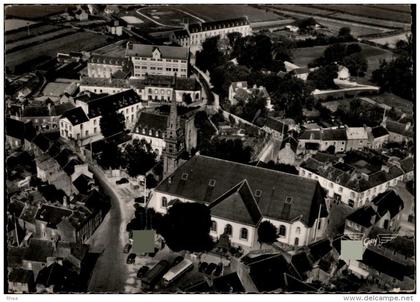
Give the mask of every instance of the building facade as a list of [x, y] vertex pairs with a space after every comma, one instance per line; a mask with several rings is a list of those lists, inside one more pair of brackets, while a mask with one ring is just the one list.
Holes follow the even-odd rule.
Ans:
[[133, 78], [144, 78], [148, 75], [160, 75], [186, 77], [188, 76], [189, 53], [189, 49], [185, 47], [171, 46], [158, 46], [142, 44], [135, 44], [131, 42], [128, 42], [126, 50], [126, 56], [130, 57], [133, 65]]

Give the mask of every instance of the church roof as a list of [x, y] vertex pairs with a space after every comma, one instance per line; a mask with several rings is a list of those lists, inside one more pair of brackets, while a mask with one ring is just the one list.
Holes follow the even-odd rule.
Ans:
[[260, 210], [247, 181], [243, 180], [231, 189], [211, 203], [209, 206], [211, 211], [212, 216], [223, 218], [233, 221], [254, 226], [261, 220], [262, 215]]
[[263, 216], [285, 221], [291, 221], [299, 219], [308, 226], [312, 226], [318, 214], [319, 209], [321, 205], [321, 217], [325, 217], [326, 213], [323, 191], [316, 181], [295, 175], [268, 169], [214, 158], [200, 155], [196, 155], [159, 184], [154, 190], [202, 203], [211, 203], [230, 190], [242, 181], [247, 180], [250, 189], [253, 193]]

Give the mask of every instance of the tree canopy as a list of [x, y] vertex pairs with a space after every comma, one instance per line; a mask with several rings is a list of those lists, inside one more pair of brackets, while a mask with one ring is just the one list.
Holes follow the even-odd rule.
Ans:
[[151, 145], [144, 140], [140, 140], [136, 139], [130, 144], [125, 147], [124, 156], [128, 174], [133, 177], [146, 174], [156, 163], [157, 154], [153, 152]]
[[252, 148], [248, 146], [244, 146], [242, 140], [238, 139], [223, 139], [221, 140], [217, 139], [213, 139], [201, 149], [201, 154], [222, 159], [243, 163], [247, 163], [250, 161], [252, 153]]
[[276, 227], [269, 221], [264, 221], [260, 223], [260, 224], [257, 231], [258, 235], [258, 243], [259, 241], [261, 245], [263, 243], [267, 243], [269, 244], [273, 243], [277, 240], [278, 236]]
[[125, 128], [125, 119], [123, 114], [118, 112], [113, 108], [109, 108], [108, 110], [104, 110], [104, 111], [100, 120], [100, 127], [102, 134], [105, 138], [115, 134], [118, 133], [122, 132]]
[[334, 82], [334, 79], [338, 76], [337, 72], [339, 67], [335, 64], [330, 64], [326, 66], [319, 67], [315, 70], [309, 73], [307, 80], [313, 87], [322, 90], [328, 89], [332, 89], [336, 88], [336, 86]]
[[211, 220], [210, 211], [208, 207], [202, 204], [196, 203], [188, 203], [178, 202], [169, 208], [167, 214], [163, 216], [156, 229], [157, 233], [161, 234], [169, 248], [174, 251], [178, 251], [185, 250], [193, 252], [199, 252], [208, 251], [213, 248], [213, 241], [209, 234], [211, 226]]

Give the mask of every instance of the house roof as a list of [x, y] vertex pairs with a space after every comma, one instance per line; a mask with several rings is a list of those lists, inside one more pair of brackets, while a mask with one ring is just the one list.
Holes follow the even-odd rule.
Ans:
[[376, 205], [378, 214], [382, 217], [383, 216], [388, 212], [390, 213], [391, 218], [395, 217], [404, 207], [404, 203], [403, 201], [395, 191], [391, 190], [384, 192], [375, 197], [372, 201], [372, 203]]
[[152, 129], [156, 131], [158, 130], [163, 132], [166, 131], [167, 125], [168, 116], [166, 115], [157, 114], [152, 112], [146, 112], [144, 111], [140, 113], [140, 114], [136, 128], [145, 129]]
[[205, 31], [213, 30], [217, 29], [235, 27], [240, 26], [249, 25], [248, 19], [244, 17], [240, 17], [242, 18], [235, 18], [216, 21], [207, 22], [190, 24], [188, 28], [189, 32], [191, 33], [195, 33]]
[[42, 221], [47, 222], [47, 227], [50, 227], [55, 228], [57, 224], [61, 222], [64, 217], [69, 217], [73, 213], [71, 210], [54, 206], [43, 204], [45, 205], [42, 205], [38, 212], [36, 216], [36, 219]]
[[174, 46], [152, 45], [140, 44], [128, 43], [126, 53], [127, 56], [144, 57], [152, 57], [155, 49], [158, 49], [161, 54], [163, 58], [175, 59], [188, 60], [189, 54], [189, 48], [186, 47]]
[[406, 137], [413, 138], [414, 133], [413, 131], [413, 127], [406, 124], [405, 124], [390, 120], [386, 120], [385, 126], [388, 131], [394, 133], [396, 133]]
[[372, 226], [374, 222], [372, 218], [376, 216], [376, 213], [374, 209], [370, 206], [366, 206], [356, 210], [356, 211], [349, 215], [346, 219], [358, 224], [364, 227], [370, 227]]
[[64, 282], [65, 272], [66, 271], [63, 266], [59, 264], [56, 261], [48, 266], [41, 269], [38, 274], [36, 280], [36, 284], [41, 284], [47, 287], [51, 286], [52, 285], [60, 285]]
[[70, 121], [73, 126], [78, 125], [85, 122], [89, 121], [89, 118], [81, 107], [75, 107], [75, 108], [68, 110], [62, 114], [61, 118], [66, 118]]
[[45, 152], [48, 150], [52, 143], [51, 142], [47, 137], [47, 136], [41, 133], [37, 135], [36, 136], [33, 141], [34, 144], [44, 152]]
[[210, 204], [209, 206], [212, 216], [223, 218], [231, 221], [254, 226], [258, 224], [262, 217], [261, 210], [260, 210], [247, 181], [245, 179], [233, 187], [228, 191]]
[[22, 114], [23, 117], [42, 117], [51, 115], [49, 113], [48, 107], [45, 105], [32, 105], [30, 106], [25, 106], [25, 107]]
[[311, 257], [314, 261], [318, 261], [319, 260], [331, 251], [332, 249], [331, 243], [329, 239], [323, 239], [316, 242], [312, 243], [308, 246]]
[[[325, 204], [323, 194], [318, 182], [298, 176], [286, 173], [254, 166], [237, 163], [200, 155], [196, 155], [158, 185], [155, 190], [203, 203], [209, 203], [215, 200], [230, 190], [236, 185], [244, 180], [247, 181], [252, 192], [264, 217], [289, 221], [299, 219], [307, 225], [312, 226], [318, 214], [319, 206], [324, 210]], [[326, 212], [322, 210], [321, 217], [325, 216]]]
[[277, 119], [269, 117], [266, 120], [265, 126], [284, 134], [287, 132], [288, 132], [289, 126], [286, 124], [282, 122]]
[[52, 257], [54, 253], [54, 244], [51, 240], [46, 240], [31, 238], [29, 242], [29, 246], [25, 251], [23, 259], [29, 261], [43, 262], [45, 263], [46, 262], [48, 257]]
[[399, 162], [400, 163], [401, 169], [406, 173], [414, 170], [414, 161], [413, 157], [408, 157]]
[[372, 134], [374, 138], [377, 138], [388, 135], [389, 133], [384, 127], [380, 126], [372, 128]]
[[321, 133], [322, 140], [327, 141], [343, 141], [347, 140], [346, 129], [342, 128], [338, 128], [336, 129], [324, 129]]
[[24, 123], [21, 121], [14, 119], [10, 118], [6, 118], [5, 125], [5, 132], [7, 136], [10, 136], [19, 139], [24, 139], [25, 129], [25, 123]]
[[363, 140], [364, 139], [368, 139], [368, 137], [367, 130], [363, 127], [350, 127], [346, 129], [347, 140], [348, 139], [359, 139]]
[[99, 116], [104, 112], [111, 110], [118, 110], [125, 107], [141, 102], [140, 98], [134, 90], [130, 89], [130, 90], [123, 91], [115, 94], [108, 95], [90, 100], [88, 101], [89, 111], [88, 116], [91, 118]]
[[69, 160], [69, 161], [63, 168], [67, 175], [72, 176], [75, 171], [75, 166], [85, 164], [82, 161], [77, 158], [78, 159], [73, 159]]
[[369, 248], [367, 248], [364, 253], [362, 262], [369, 267], [387, 275], [397, 279], [401, 281], [403, 280], [405, 276], [409, 276], [413, 274], [414, 269], [387, 257]]
[[19, 200], [12, 202], [8, 204], [8, 209], [9, 213], [13, 214], [16, 217], [20, 217], [25, 207], [25, 203]]
[[83, 194], [87, 194], [89, 190], [91, 184], [93, 180], [87, 176], [83, 174], [80, 175], [80, 176], [73, 181], [73, 184], [79, 192], [79, 193]]
[[14, 282], [27, 284], [34, 281], [34, 274], [32, 270], [27, 270], [19, 268], [20, 269], [13, 269], [9, 274], [7, 280], [10, 282]]
[[30, 223], [34, 223], [35, 222], [35, 218], [39, 207], [35, 206], [28, 205], [28, 206], [24, 208], [23, 212], [21, 213], [20, 218], [25, 221]]
[[55, 105], [52, 106], [52, 115], [55, 116], [60, 116], [66, 112], [67, 111], [71, 109], [75, 108], [75, 107], [74, 103], [70, 102], [67, 102], [63, 103]]
[[183, 29], [179, 30], [177, 30], [173, 32], [176, 38], [179, 38], [177, 39], [182, 38], [189, 37], [189, 34], [187, 30]]
[[88, 63], [102, 64], [109, 65], [117, 65], [122, 66], [128, 64], [128, 59], [124, 57], [117, 57], [101, 55], [97, 54], [93, 54], [89, 59]]
[[24, 258], [25, 253], [27, 249], [26, 247], [22, 247], [8, 246], [6, 256], [7, 254], [7, 265], [8, 267], [17, 268], [21, 268], [22, 266], [22, 262]]
[[60, 151], [60, 152], [55, 158], [59, 164], [60, 166], [60, 167], [64, 168], [66, 166], [69, 161], [70, 157], [75, 156], [75, 154], [69, 149], [65, 148]]

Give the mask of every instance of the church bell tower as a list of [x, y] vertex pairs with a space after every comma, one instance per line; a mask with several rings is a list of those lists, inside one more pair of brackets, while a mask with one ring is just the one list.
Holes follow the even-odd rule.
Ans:
[[166, 146], [163, 152], [163, 159], [164, 163], [163, 176], [165, 178], [174, 172], [178, 168], [179, 164], [179, 159], [181, 155], [184, 150], [184, 131], [181, 126], [180, 119], [177, 112], [177, 105], [175, 87], [176, 89], [176, 74], [175, 74], [172, 85], [173, 89], [169, 116], [167, 122], [167, 126], [164, 138]]

